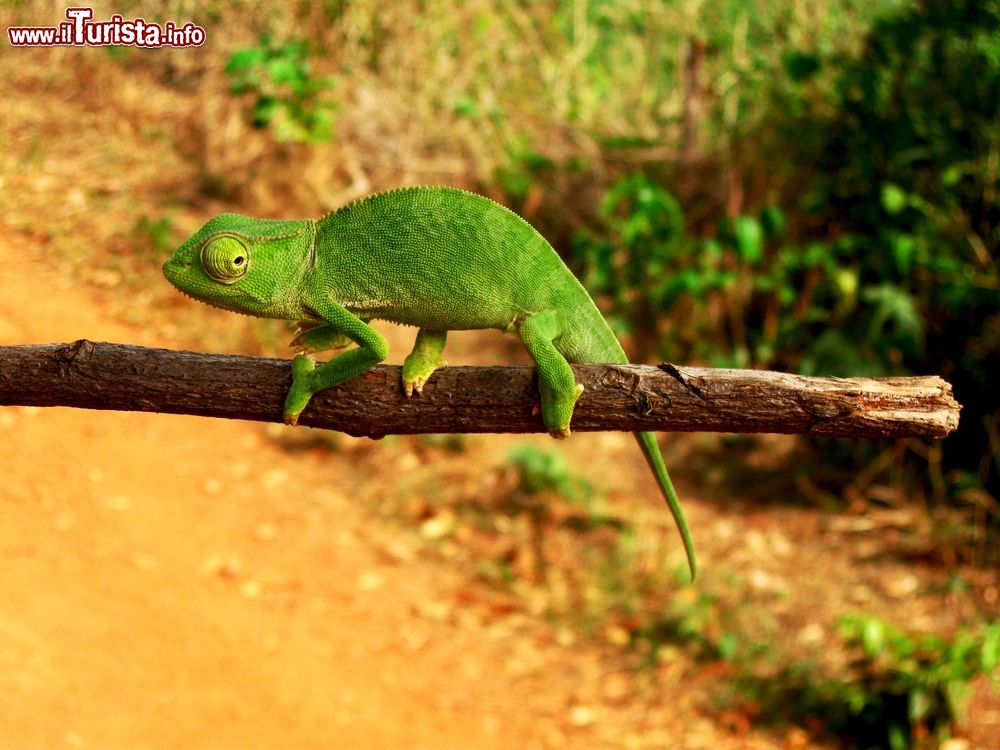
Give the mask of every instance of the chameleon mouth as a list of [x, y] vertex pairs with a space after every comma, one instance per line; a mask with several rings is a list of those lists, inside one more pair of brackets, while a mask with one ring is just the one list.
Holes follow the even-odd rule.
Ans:
[[247, 317], [258, 317], [244, 311], [235, 307], [231, 307], [221, 304], [196, 297], [188, 293], [182, 291], [183, 295], [191, 299], [214, 308]]
[[[218, 309], [248, 317], [256, 317], [252, 315], [234, 307], [229, 307], [218, 303], [195, 295], [187, 291], [171, 281], [176, 290], [181, 293], [184, 297], [209, 306]], [[170, 280], [169, 276], [166, 277]]]

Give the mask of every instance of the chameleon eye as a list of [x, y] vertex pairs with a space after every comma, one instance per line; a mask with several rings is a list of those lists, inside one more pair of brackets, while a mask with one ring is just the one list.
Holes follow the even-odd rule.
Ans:
[[224, 284], [233, 284], [247, 272], [249, 261], [249, 256], [246, 248], [240, 241], [233, 237], [223, 236], [210, 241], [203, 246], [201, 253], [201, 262], [204, 269], [214, 280]]

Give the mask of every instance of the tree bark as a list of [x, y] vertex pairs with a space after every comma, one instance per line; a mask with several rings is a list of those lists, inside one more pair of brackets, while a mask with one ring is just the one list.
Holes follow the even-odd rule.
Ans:
[[[943, 437], [957, 428], [960, 406], [953, 398], [951, 386], [939, 377], [846, 378], [801, 376], [767, 371], [675, 367], [668, 365], [574, 365], [572, 370], [586, 389], [577, 403], [571, 427], [577, 431], [694, 431], [803, 434], [816, 436], [866, 438]], [[0, 405], [65, 406], [81, 408], [176, 413], [281, 423], [283, 398], [290, 382], [290, 361], [159, 349], [80, 340], [75, 343], [0, 347]], [[428, 433], [544, 433], [533, 367], [446, 367], [434, 374], [421, 395], [407, 399], [402, 393], [399, 366], [380, 366], [346, 383], [314, 395], [299, 424], [336, 430], [357, 436]]]

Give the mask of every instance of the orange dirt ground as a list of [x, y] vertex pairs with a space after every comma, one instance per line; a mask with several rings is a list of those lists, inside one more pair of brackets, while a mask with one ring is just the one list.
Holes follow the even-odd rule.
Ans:
[[[447, 585], [448, 571], [416, 561], [401, 565], [378, 554], [379, 544], [391, 544], [392, 529], [377, 528], [338, 486], [331, 467], [307, 456], [290, 456], [267, 442], [259, 425], [184, 417], [55, 409], [7, 408], [0, 411], [2, 502], [0, 603], [0, 748], [92, 747], [96, 748], [529, 747], [547, 733], [537, 714], [558, 705], [558, 693], [545, 697], [540, 675], [517, 678], [503, 672], [510, 645], [503, 639], [438, 623], [419, 614], [421, 603]], [[136, 340], [137, 334], [105, 321], [96, 302], [6, 245], [0, 247], [0, 344], [74, 339]], [[558, 737], [561, 730], [551, 721], [547, 736]], [[525, 711], [524, 695], [539, 694]]]
[[[458, 570], [408, 554], [404, 534], [354, 501], [345, 480], [357, 482], [345, 460], [281, 450], [257, 424], [166, 415], [9, 407], [0, 409], [0, 515], [0, 716], [0, 749], [97, 748], [464, 748], [648, 746], [677, 740], [683, 747], [778, 747], [764, 736], [750, 743], [727, 735], [684, 703], [682, 688], [664, 701], [667, 720], [651, 731], [579, 703], [581, 694], [595, 693], [603, 676], [597, 650], [557, 645], [546, 626], [467, 617], [454, 604], [466, 583]], [[0, 344], [66, 341], [81, 337], [156, 345], [152, 333], [107, 321], [100, 301], [47, 267], [30, 249], [0, 242]]]

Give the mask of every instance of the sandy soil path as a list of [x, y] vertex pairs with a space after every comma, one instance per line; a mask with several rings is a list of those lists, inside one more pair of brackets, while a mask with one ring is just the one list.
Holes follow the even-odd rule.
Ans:
[[[0, 714], [0, 748], [99, 748], [515, 747], [532, 745], [545, 730], [519, 707], [535, 676], [519, 679], [504, 672], [505, 638], [428, 619], [425, 606], [448, 585], [448, 572], [421, 561], [392, 559], [393, 528], [373, 528], [373, 518], [355, 505], [331, 461], [307, 454], [290, 456], [270, 442], [258, 425], [186, 417], [7, 407], [0, 411], [0, 515]], [[96, 339], [155, 343], [152, 335], [109, 323], [97, 301], [10, 245], [0, 245], [0, 344]]]

